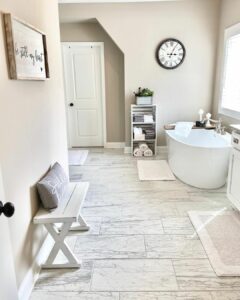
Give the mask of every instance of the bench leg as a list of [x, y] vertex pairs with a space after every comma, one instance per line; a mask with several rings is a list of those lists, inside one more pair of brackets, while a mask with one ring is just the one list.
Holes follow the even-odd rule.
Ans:
[[72, 231], [87, 231], [91, 228], [90, 227], [83, 218], [83, 217], [79, 215], [78, 217], [78, 221], [77, 223], [73, 223], [70, 229]]
[[[50, 253], [46, 262], [42, 267], [43, 268], [79, 268], [81, 265], [65, 241], [65, 237], [66, 237], [71, 227], [72, 223], [63, 223], [62, 227], [60, 231], [53, 225], [55, 224], [44, 224], [46, 228], [52, 237], [54, 239], [55, 243]], [[54, 264], [53, 262], [60, 250], [61, 250], [65, 257], [67, 258], [68, 262], [63, 264]]]

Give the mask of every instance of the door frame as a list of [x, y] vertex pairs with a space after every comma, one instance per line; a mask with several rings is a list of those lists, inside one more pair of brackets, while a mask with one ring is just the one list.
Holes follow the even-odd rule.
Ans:
[[106, 106], [105, 75], [105, 68], [104, 47], [104, 42], [61, 42], [62, 57], [63, 71], [64, 88], [65, 102], [65, 107], [67, 122], [67, 132], [68, 144], [68, 148], [71, 148], [69, 130], [68, 105], [66, 91], [65, 71], [64, 66], [64, 57], [63, 50], [64, 52], [64, 47], [73, 45], [74, 46], [80, 46], [84, 47], [91, 46], [95, 46], [99, 47], [100, 51], [100, 55], [101, 75], [101, 99], [102, 105], [103, 135], [103, 147], [106, 148], [107, 146], [107, 132], [106, 111]]
[[[8, 271], [8, 276], [6, 278], [7, 281], [12, 281], [10, 282], [11, 288], [11, 292], [6, 296], [10, 297], [11, 295], [11, 299], [9, 298], [7, 299], [12, 300], [17, 299], [21, 300], [23, 298], [19, 298], [21, 297], [20, 288], [17, 287], [16, 274], [16, 270], [14, 262], [13, 250], [11, 238], [10, 234], [9, 219], [3, 214], [1, 214], [0, 217], [2, 219], [0, 223], [4, 226], [0, 228], [0, 230], [5, 230], [4, 234], [0, 234], [1, 238], [1, 243], [2, 241], [5, 245], [4, 249], [2, 254], [8, 254], [8, 259], [7, 257], [8, 265], [8, 269], [4, 271]], [[1, 200], [4, 205], [6, 201], [5, 186], [4, 184], [2, 167], [0, 164], [0, 202]], [[1, 257], [2, 260], [5, 257]], [[21, 288], [21, 283], [20, 286]]]

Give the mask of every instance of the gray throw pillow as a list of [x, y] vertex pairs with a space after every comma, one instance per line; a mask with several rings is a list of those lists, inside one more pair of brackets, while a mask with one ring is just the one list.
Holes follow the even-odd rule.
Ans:
[[45, 209], [54, 209], [58, 207], [58, 205], [62, 198], [65, 192], [66, 188], [68, 184], [68, 179], [63, 169], [59, 163], [55, 163], [48, 173], [45, 176], [42, 180], [37, 183], [37, 187], [42, 203], [42, 204]]

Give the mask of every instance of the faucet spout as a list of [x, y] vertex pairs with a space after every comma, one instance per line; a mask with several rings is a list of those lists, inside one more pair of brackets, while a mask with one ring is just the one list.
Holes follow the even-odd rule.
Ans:
[[210, 120], [211, 123], [216, 124], [216, 130], [215, 128], [216, 133], [224, 135], [225, 133], [225, 127], [222, 127], [222, 119], [220, 118], [219, 120], [215, 120], [211, 119]]

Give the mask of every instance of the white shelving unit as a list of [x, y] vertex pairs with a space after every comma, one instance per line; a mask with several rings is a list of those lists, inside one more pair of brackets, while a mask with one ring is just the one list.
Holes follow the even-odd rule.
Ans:
[[[143, 142], [147, 144], [150, 149], [152, 150], [154, 155], [156, 155], [157, 149], [157, 109], [156, 105], [131, 105], [131, 152], [133, 155], [134, 148], [139, 145], [138, 144]], [[135, 140], [134, 137], [134, 127], [138, 127], [144, 129], [142, 130], [149, 128], [153, 129], [155, 133], [155, 135], [154, 139], [151, 139], [145, 138], [145, 140]], [[153, 122], [135, 122], [135, 116], [139, 116], [140, 115], [152, 115], [153, 117]]]

